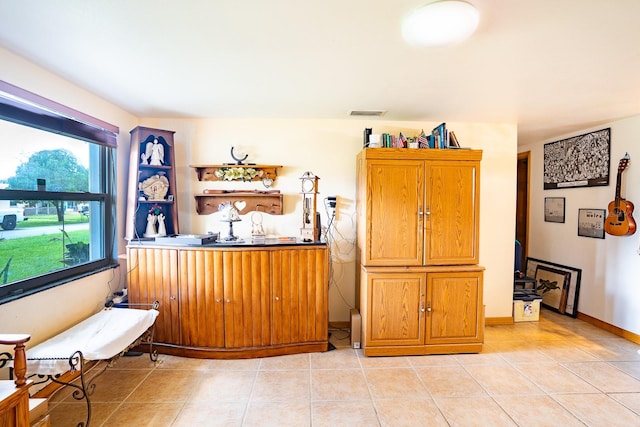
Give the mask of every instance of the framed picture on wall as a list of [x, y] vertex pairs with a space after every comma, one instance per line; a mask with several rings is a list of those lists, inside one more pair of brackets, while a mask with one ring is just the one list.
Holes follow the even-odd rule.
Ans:
[[548, 222], [565, 223], [565, 197], [546, 197], [544, 205], [544, 221]]
[[604, 223], [606, 216], [606, 209], [578, 209], [578, 236], [582, 236], [587, 237], [603, 239], [605, 238]]
[[551, 189], [578, 187], [607, 186], [609, 182], [610, 158], [610, 128], [604, 129], [550, 143], [544, 144], [544, 190]]
[[[558, 302], [557, 307], [554, 306], [555, 302], [552, 294], [547, 297], [545, 303], [545, 297], [542, 289], [543, 283], [539, 282], [540, 279], [553, 281], [554, 279], [549, 279], [548, 275], [554, 272], [557, 278], [561, 271], [563, 278], [557, 280], [568, 280], [568, 285], [563, 282], [563, 286], [567, 286], [566, 293], [566, 304], [562, 304], [564, 308], [563, 314], [573, 317], [577, 317], [578, 309], [578, 303], [582, 269], [580, 269], [538, 259], [534, 258], [527, 258], [525, 266], [525, 272], [527, 277], [532, 277], [536, 278], [536, 284], [538, 288], [538, 293], [543, 296], [542, 305], [555, 311], [560, 312], [560, 302]], [[543, 267], [543, 269], [538, 275], [538, 267]], [[549, 274], [549, 269], [554, 270]], [[560, 299], [564, 299], [561, 294]], [[553, 285], [547, 284], [551, 287]]]

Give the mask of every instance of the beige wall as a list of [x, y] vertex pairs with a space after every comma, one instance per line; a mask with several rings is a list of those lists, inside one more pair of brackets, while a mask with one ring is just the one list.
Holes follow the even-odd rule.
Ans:
[[[535, 144], [519, 147], [520, 152], [531, 151], [529, 256], [540, 259], [582, 269], [578, 311], [636, 334], [640, 334], [640, 261], [639, 232], [631, 236], [621, 237], [606, 235], [604, 240], [577, 236], [577, 217], [579, 208], [607, 209], [608, 204], [614, 197], [619, 160], [628, 152], [631, 157], [630, 166], [623, 172], [621, 196], [636, 204], [635, 220], [639, 221], [640, 192], [640, 153], [637, 149], [640, 132], [640, 115], [567, 135], [563, 135]], [[611, 152], [610, 185], [605, 187], [576, 188], [549, 190], [543, 190], [543, 143], [555, 141], [607, 127], [611, 127]], [[565, 197], [565, 224], [544, 222], [544, 197]]]
[[[194, 170], [187, 165], [231, 163], [230, 148], [234, 146], [250, 155], [247, 161], [260, 164], [283, 165], [274, 187], [284, 193], [284, 216], [264, 215], [263, 222], [266, 232], [275, 235], [297, 236], [302, 219], [299, 177], [307, 170], [319, 176], [320, 203], [329, 195], [337, 196], [336, 240], [332, 248], [334, 279], [330, 285], [330, 321], [347, 321], [355, 298], [355, 157], [361, 148], [364, 127], [372, 127], [375, 133], [404, 131], [409, 136], [417, 135], [421, 129], [431, 129], [439, 124], [435, 122], [391, 122], [380, 120], [307, 120], [225, 119], [189, 120], [143, 119], [143, 125], [175, 130], [176, 158], [178, 165], [177, 183], [179, 196], [180, 231], [184, 233], [227, 232], [227, 224], [219, 222], [219, 214], [200, 216], [196, 214], [192, 195], [209, 188], [256, 189], [265, 188], [259, 183], [198, 182]], [[481, 168], [480, 261], [485, 268], [485, 300], [487, 317], [510, 317], [512, 300], [513, 239], [515, 226], [516, 125], [448, 123], [448, 127], [455, 131], [462, 145], [484, 150]], [[234, 232], [242, 237], [250, 235], [251, 215], [243, 215], [243, 221], [234, 225]], [[320, 208], [323, 224], [328, 224], [324, 209]]]
[[[184, 233], [203, 233], [209, 231], [226, 230], [216, 214], [201, 217], [195, 213], [193, 194], [208, 188], [261, 188], [257, 184], [199, 182], [189, 165], [228, 162], [232, 160], [229, 153], [232, 145], [248, 153], [252, 162], [283, 166], [274, 187], [284, 193], [284, 216], [264, 216], [265, 232], [277, 235], [297, 235], [301, 217], [299, 178], [307, 169], [320, 176], [320, 201], [331, 194], [338, 197], [338, 205], [333, 260], [334, 275], [330, 288], [330, 321], [346, 321], [355, 297], [354, 269], [355, 207], [355, 155], [361, 149], [363, 128], [371, 127], [377, 132], [407, 130], [406, 135], [416, 135], [420, 129], [430, 130], [440, 122], [389, 122], [381, 120], [291, 120], [143, 119], [138, 122], [134, 116], [5, 50], [0, 49], [0, 61], [3, 65], [4, 80], [85, 112], [120, 127], [118, 158], [118, 200], [120, 253], [124, 252], [124, 219], [128, 162], [129, 131], [138, 124], [177, 131], [175, 140], [180, 231]], [[510, 317], [515, 213], [515, 178], [517, 131], [515, 124], [448, 123], [449, 128], [455, 131], [462, 145], [484, 150], [481, 175], [480, 262], [486, 267], [484, 296], [487, 317]], [[121, 287], [125, 274], [124, 267], [94, 275], [75, 282], [0, 306], [0, 332], [28, 332], [33, 334], [35, 343], [92, 313], [100, 307], [109, 293]], [[248, 235], [250, 228], [250, 215], [245, 215], [242, 222], [233, 227], [240, 235]], [[321, 207], [323, 224], [327, 223], [325, 213]]]

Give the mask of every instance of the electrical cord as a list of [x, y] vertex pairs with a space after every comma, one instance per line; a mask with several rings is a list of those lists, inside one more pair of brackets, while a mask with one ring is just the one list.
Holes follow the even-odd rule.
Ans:
[[[326, 228], [324, 231], [324, 236], [325, 240], [328, 244], [329, 258], [329, 288], [335, 288], [347, 308], [351, 309], [355, 307], [348, 302], [338, 284], [344, 275], [342, 268], [337, 278], [336, 266], [348, 264], [354, 260], [344, 260], [343, 257], [350, 257], [355, 248], [355, 240], [351, 241], [345, 238], [343, 234], [337, 229], [335, 222], [336, 217], [335, 208], [335, 200], [330, 202], [329, 198], [324, 198], [324, 204], [325, 212], [329, 220]], [[346, 246], [346, 250], [342, 250], [341, 246]]]

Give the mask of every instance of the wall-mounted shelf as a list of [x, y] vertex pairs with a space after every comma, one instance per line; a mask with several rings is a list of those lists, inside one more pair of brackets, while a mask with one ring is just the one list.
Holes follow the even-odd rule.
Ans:
[[[283, 197], [282, 193], [237, 192], [227, 193], [213, 193], [195, 194], [196, 208], [197, 213], [201, 215], [211, 214], [219, 211], [219, 205], [229, 202], [233, 204], [238, 210], [239, 214], [245, 214], [252, 211], [257, 211], [275, 215], [282, 215], [283, 211]], [[243, 201], [245, 204], [244, 209], [239, 209]]]
[[[190, 165], [190, 167], [195, 169], [199, 181], [257, 181], [269, 178], [275, 182], [277, 175], [277, 170], [283, 166], [279, 165], [269, 165], [247, 164], [237, 165], [239, 164], [221, 164], [217, 165]], [[225, 170], [238, 170], [254, 169], [257, 173], [257, 175], [253, 177], [244, 176], [230, 179], [226, 179], [215, 174]]]

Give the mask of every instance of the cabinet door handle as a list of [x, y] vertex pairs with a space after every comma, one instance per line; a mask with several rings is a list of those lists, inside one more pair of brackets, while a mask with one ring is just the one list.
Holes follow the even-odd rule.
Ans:
[[280, 299], [277, 295], [275, 298], [276, 301], [279, 301]]
[[433, 311], [432, 310], [431, 305], [430, 307], [430, 303], [427, 303], [427, 307], [426, 311], [429, 312]]
[[221, 299], [220, 298], [216, 298], [216, 303], [220, 303], [221, 301]]
[[170, 296], [170, 298], [168, 298], [172, 301], [175, 301], [176, 299], [176, 297], [174, 296]]
[[228, 299], [227, 298], [226, 303], [230, 303], [231, 301], [232, 300]]
[[423, 314], [425, 311], [424, 303], [421, 303], [420, 310]]

